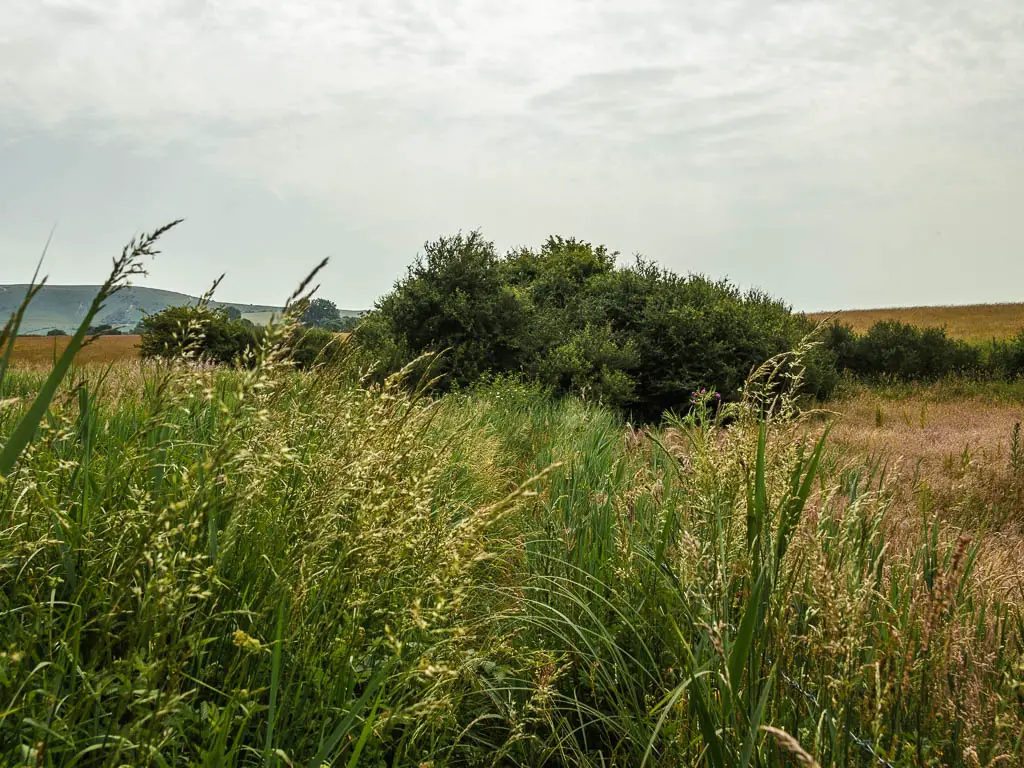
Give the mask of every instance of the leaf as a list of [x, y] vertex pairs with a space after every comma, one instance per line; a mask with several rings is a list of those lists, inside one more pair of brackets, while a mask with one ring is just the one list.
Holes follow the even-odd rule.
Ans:
[[760, 611], [762, 594], [764, 590], [764, 580], [763, 575], [757, 582], [748, 597], [746, 609], [729, 656], [728, 665], [730, 683], [734, 698], [739, 693], [743, 672], [751, 649]]

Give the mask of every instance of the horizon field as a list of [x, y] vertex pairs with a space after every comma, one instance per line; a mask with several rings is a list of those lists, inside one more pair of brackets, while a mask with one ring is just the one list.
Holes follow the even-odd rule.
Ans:
[[917, 306], [839, 310], [804, 313], [812, 320], [819, 321], [835, 315], [840, 322], [851, 325], [856, 332], [863, 333], [879, 321], [894, 320], [922, 327], [944, 327], [950, 337], [978, 343], [1013, 337], [1024, 328], [1024, 303], [991, 303], [981, 304]]

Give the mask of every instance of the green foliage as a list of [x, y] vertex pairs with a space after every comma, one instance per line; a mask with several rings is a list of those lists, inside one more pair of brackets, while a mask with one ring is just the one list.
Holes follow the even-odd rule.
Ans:
[[[639, 260], [629, 268], [615, 268], [616, 253], [580, 240], [550, 237], [538, 251], [522, 248], [500, 257], [478, 232], [428, 242], [423, 255], [363, 322], [356, 335], [361, 347], [387, 374], [428, 352], [445, 352], [430, 371], [442, 388], [471, 384], [487, 374], [523, 373], [558, 392], [579, 394], [629, 412], [642, 419], [657, 418], [666, 410], [685, 407], [693, 390], [712, 385], [733, 399], [751, 370], [766, 359], [794, 347], [809, 328], [783, 304], [757, 291], [743, 293], [725, 281], [714, 282], [700, 276], [680, 277]], [[824, 397], [837, 382], [830, 354], [823, 351], [805, 361], [816, 375], [804, 377], [810, 394]]]
[[339, 310], [335, 303], [323, 298], [313, 298], [300, 316], [300, 324], [307, 328], [318, 328], [330, 331], [342, 331], [342, 318]]
[[143, 319], [141, 325], [142, 338], [139, 350], [143, 358], [175, 358], [188, 355], [199, 359], [222, 364], [231, 364], [249, 357], [259, 340], [260, 333], [252, 324], [239, 320], [231, 320], [224, 309], [210, 309], [206, 304], [171, 307]]
[[[83, 373], [56, 396], [38, 437], [0, 487], [0, 764], [103, 767], [124, 765], [571, 766], [779, 766], [787, 764], [764, 726], [790, 733], [822, 766], [985, 765], [1001, 753], [1020, 763], [1021, 616], [1017, 606], [975, 587], [969, 575], [974, 551], [927, 523], [920, 539], [891, 540], [885, 491], [864, 467], [832, 454], [785, 396], [767, 421], [760, 417], [780, 371], [770, 369], [735, 402], [719, 406], [713, 392], [698, 393], [692, 410], [661, 429], [632, 430], [613, 411], [573, 398], [552, 398], [530, 377], [500, 377], [439, 399], [424, 398], [393, 380], [375, 386], [342, 365], [297, 374], [291, 367], [288, 328], [273, 327], [249, 369], [143, 365]], [[19, 398], [40, 388], [43, 376], [17, 372], [8, 391]], [[22, 406], [0, 412], [0, 436], [6, 439]]]
[[471, 384], [489, 372], [515, 371], [522, 366], [528, 328], [527, 310], [522, 300], [507, 282], [493, 244], [485, 240], [479, 232], [442, 238], [425, 244], [424, 252], [408, 270], [407, 276], [398, 282], [392, 292], [377, 302], [376, 310], [360, 337], [372, 354], [386, 364], [390, 372], [430, 351], [446, 351], [430, 373], [443, 376], [442, 386]]
[[[229, 312], [222, 308], [212, 309], [205, 303], [194, 305], [172, 307], [145, 318], [141, 325], [142, 338], [140, 349], [142, 358], [188, 358], [212, 363], [249, 366], [255, 364], [257, 350], [264, 342], [267, 331], [244, 319], [231, 320]], [[339, 359], [341, 347], [336, 333], [323, 329], [297, 327], [288, 331], [284, 347], [288, 350], [290, 361], [299, 368], [306, 368], [315, 364], [333, 362]]]
[[983, 371], [984, 360], [980, 349], [963, 341], [949, 338], [943, 328], [922, 328], [890, 320], [877, 322], [865, 334], [858, 336], [848, 326], [835, 325], [831, 328], [828, 339], [829, 348], [834, 352], [838, 365], [857, 376], [876, 380], [886, 378], [902, 381], [933, 381], [950, 376]]
[[47, 337], [63, 337], [68, 335], [65, 330], [54, 328], [47, 332]]
[[300, 368], [308, 368], [316, 364], [337, 362], [342, 356], [342, 349], [341, 342], [336, 333], [322, 328], [312, 328], [310, 329], [297, 329], [291, 336], [291, 340], [287, 347], [290, 359]]
[[993, 373], [1008, 378], [1019, 378], [1024, 377], [1024, 328], [1014, 338], [1005, 341], [1001, 340], [993, 341], [989, 356], [989, 366]]

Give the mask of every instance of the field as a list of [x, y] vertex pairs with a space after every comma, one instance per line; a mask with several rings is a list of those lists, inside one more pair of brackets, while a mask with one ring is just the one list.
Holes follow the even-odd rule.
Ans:
[[[950, 336], [973, 342], [984, 342], [1012, 337], [1024, 328], [1024, 303], [1007, 303], [1003, 304], [913, 307], [839, 311], [836, 315], [841, 322], [849, 324], [858, 332], [865, 332], [875, 323], [884, 320], [894, 320], [923, 327], [945, 327]], [[832, 313], [822, 312], [807, 315], [814, 321], [829, 317]]]
[[[1019, 765], [1024, 758], [1021, 539], [1024, 451], [1012, 430], [1023, 414], [1016, 388], [965, 399], [940, 388], [893, 391], [854, 389], [832, 405], [837, 415], [802, 413], [786, 400], [767, 422], [758, 417], [764, 382], [750, 382], [743, 401], [720, 409], [713, 396], [699, 396], [692, 415], [654, 428], [635, 429], [599, 406], [506, 382], [430, 400], [396, 385], [368, 385], [353, 361], [305, 374], [294, 373], [271, 352], [254, 370], [234, 372], [121, 360], [100, 384], [100, 367], [84, 366], [62, 389], [34, 444], [0, 486], [0, 763], [34, 765], [716, 766], [781, 766], [812, 757], [822, 766]], [[0, 434], [8, 437], [43, 378], [35, 365], [8, 376]]]
[[920, 519], [936, 519], [947, 529], [981, 542], [974, 574], [988, 594], [997, 591], [1019, 602], [1024, 596], [1024, 582], [1018, 577], [1024, 564], [1024, 436], [1018, 431], [1024, 420], [1024, 383], [1001, 386], [947, 383], [928, 386], [914, 386], [888, 390], [864, 388], [827, 406], [839, 413], [830, 437], [847, 456], [856, 457], [885, 475], [885, 484], [895, 518], [904, 532], [919, 529]]
[[[127, 334], [102, 336], [98, 337], [81, 351], [76, 359], [81, 363], [109, 363], [138, 357], [140, 336]], [[68, 345], [70, 337], [19, 336], [14, 344], [13, 359], [24, 365], [51, 365], [55, 355], [59, 356]]]

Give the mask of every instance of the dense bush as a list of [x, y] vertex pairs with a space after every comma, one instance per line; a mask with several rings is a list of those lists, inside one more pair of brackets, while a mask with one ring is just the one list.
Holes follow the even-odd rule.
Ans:
[[895, 321], [880, 321], [863, 334], [858, 334], [848, 326], [837, 323], [828, 328], [825, 337], [825, 347], [834, 357], [836, 367], [858, 377], [870, 380], [917, 381], [933, 381], [955, 375], [964, 375], [988, 378], [1013, 378], [1024, 375], [1024, 330], [1013, 339], [1005, 341], [996, 340], [984, 347], [948, 337], [943, 328], [922, 328]]
[[[693, 391], [711, 386], [731, 398], [755, 366], [797, 344], [808, 326], [785, 305], [758, 291], [743, 292], [726, 281], [713, 281], [698, 275], [681, 277], [641, 259], [628, 268], [615, 267], [616, 253], [580, 240], [551, 237], [537, 250], [521, 248], [502, 257], [478, 231], [428, 242], [422, 255], [362, 324], [356, 335], [362, 348], [388, 373], [431, 351], [444, 351], [431, 370], [442, 388], [472, 384], [487, 374], [523, 373], [559, 393], [577, 393], [650, 419], [668, 410], [687, 407]], [[808, 377], [815, 395], [827, 395], [836, 378], [829, 354], [821, 353], [808, 359], [820, 370]]]
[[231, 319], [226, 310], [197, 306], [174, 306], [144, 318], [140, 325], [142, 336], [140, 347], [142, 357], [179, 357], [189, 353], [199, 358], [219, 363], [233, 363], [258, 343], [259, 333], [253, 324]]
[[[140, 324], [142, 339], [140, 346], [141, 355], [145, 358], [174, 358], [188, 355], [201, 360], [217, 363], [250, 365], [254, 360], [254, 353], [263, 339], [265, 330], [244, 319], [232, 319], [227, 310], [196, 306], [171, 307], [145, 318]], [[325, 329], [296, 327], [289, 332], [286, 346], [290, 352], [292, 362], [302, 369], [320, 361], [326, 361], [335, 357], [339, 348], [337, 335]]]
[[1005, 341], [999, 340], [994, 341], [989, 352], [989, 366], [994, 374], [1007, 378], [1015, 378], [1024, 376], [1024, 328], [1014, 338]]

